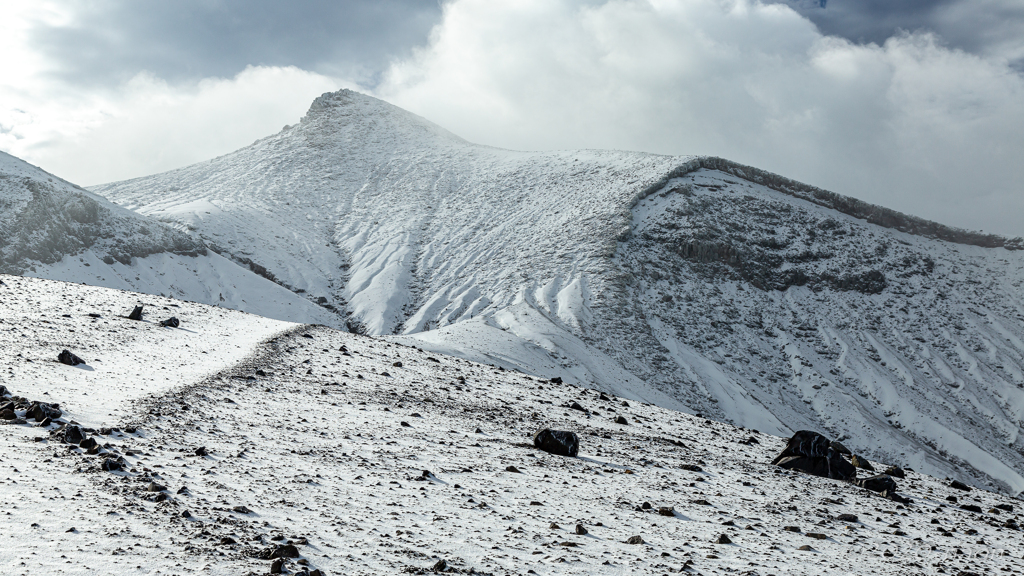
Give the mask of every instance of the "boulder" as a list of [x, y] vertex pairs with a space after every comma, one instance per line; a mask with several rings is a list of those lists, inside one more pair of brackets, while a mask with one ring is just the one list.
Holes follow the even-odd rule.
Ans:
[[890, 476], [882, 474], [865, 478], [852, 480], [853, 484], [866, 489], [879, 493], [884, 492], [895, 493], [897, 489], [897, 485], [894, 479]]
[[36, 402], [31, 405], [27, 411], [27, 416], [32, 418], [39, 422], [41, 422], [48, 418], [53, 419], [58, 418], [63, 414], [55, 405], [40, 402]]
[[872, 465], [865, 458], [855, 454], [851, 455], [851, 462], [855, 467], [863, 469], [869, 471], [875, 471]]
[[11, 394], [9, 390], [4, 385], [0, 385], [0, 397], [7, 397], [11, 396]]
[[892, 465], [887, 468], [884, 472], [884, 474], [897, 478], [905, 478], [905, 471], [898, 466]]
[[127, 318], [131, 320], [141, 321], [142, 319], [143, 305], [138, 305], [134, 307], [133, 311], [129, 314]]
[[175, 316], [168, 319], [160, 322], [160, 325], [164, 327], [178, 328], [180, 324], [179, 320]]
[[81, 427], [77, 425], [69, 424], [63, 430], [63, 438], [65, 442], [77, 445], [81, 443], [85, 438], [85, 434]]
[[89, 437], [82, 440], [79, 444], [80, 448], [88, 450], [99, 445], [96, 439]]
[[856, 477], [856, 468], [842, 457], [833, 444], [825, 437], [815, 432], [803, 430], [796, 433], [789, 441], [786, 448], [773, 460], [772, 464], [788, 469], [796, 470], [818, 476], [842, 480], [850, 480]]
[[81, 364], [85, 364], [85, 361], [80, 358], [69, 351], [65, 349], [58, 356], [58, 361], [63, 364], [74, 366]]
[[575, 457], [578, 453], [579, 443], [579, 438], [574, 432], [553, 430], [545, 428], [536, 433], [533, 440], [535, 447], [541, 450], [555, 455]]
[[101, 465], [101, 469], [109, 472], [118, 471], [122, 469], [121, 464], [117, 460], [112, 458], [107, 458], [109, 459], [105, 459]]

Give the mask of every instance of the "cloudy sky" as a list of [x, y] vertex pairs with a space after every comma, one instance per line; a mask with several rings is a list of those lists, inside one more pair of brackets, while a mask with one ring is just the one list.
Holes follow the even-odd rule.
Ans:
[[617, 148], [668, 154], [713, 154], [766, 169], [819, 186], [949, 224], [1012, 235], [1024, 232], [1024, 1], [1010, 0], [449, 0], [114, 0], [0, 2], [0, 148], [83, 186], [154, 173], [227, 153], [299, 120], [316, 94], [345, 87], [375, 95], [419, 114], [475, 142], [516, 149]]

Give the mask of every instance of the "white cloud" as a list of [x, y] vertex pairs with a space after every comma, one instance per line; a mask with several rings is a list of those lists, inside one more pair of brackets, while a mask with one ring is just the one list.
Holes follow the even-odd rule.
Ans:
[[934, 36], [922, 34], [890, 38], [883, 46], [864, 46], [821, 35], [811, 23], [783, 5], [764, 5], [753, 0], [526, 0], [512, 3], [483, 0], [453, 0], [445, 5], [444, 16], [427, 45], [407, 60], [393, 64], [377, 94], [428, 118], [472, 141], [519, 149], [592, 147], [719, 155], [900, 210], [955, 225], [1016, 235], [1024, 232], [1019, 216], [1024, 210], [1024, 80], [1007, 66], [1006, 58], [986, 58], [944, 48]]
[[[341, 81], [291, 67], [249, 67], [230, 79], [210, 78], [184, 85], [171, 85], [144, 72], [116, 89], [34, 101], [23, 94], [20, 106], [0, 110], [0, 127], [5, 126], [4, 113], [11, 129], [0, 135], [0, 147], [73, 182], [88, 185], [150, 174], [190, 164], [232, 151], [277, 131], [286, 124], [293, 124], [304, 114], [313, 98], [325, 92], [349, 86]], [[54, 90], [53, 85], [42, 82], [39, 90]]]

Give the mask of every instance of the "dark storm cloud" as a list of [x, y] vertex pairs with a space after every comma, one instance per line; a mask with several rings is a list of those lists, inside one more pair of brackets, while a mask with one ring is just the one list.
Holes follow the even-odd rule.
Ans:
[[436, 0], [219, 0], [102, 0], [71, 5], [72, 20], [63, 26], [40, 26], [32, 36], [36, 49], [49, 56], [57, 76], [81, 84], [117, 84], [145, 70], [171, 82], [214, 76], [230, 78], [248, 65], [291, 66], [341, 77], [372, 84], [393, 57], [406, 56], [413, 46], [424, 44], [433, 25], [439, 20], [442, 12]]
[[1021, 33], [1024, 28], [1024, 3], [1019, 0], [769, 0], [790, 6], [815, 23], [822, 33], [842, 37], [858, 43], [873, 42], [879, 44], [902, 31], [915, 32], [925, 31], [938, 34], [944, 44], [949, 47], [980, 55], [1002, 55], [1021, 64]]

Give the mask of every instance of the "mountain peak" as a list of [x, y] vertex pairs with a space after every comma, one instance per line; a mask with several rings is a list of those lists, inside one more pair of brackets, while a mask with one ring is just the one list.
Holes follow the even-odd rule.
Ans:
[[377, 98], [348, 89], [342, 89], [334, 92], [327, 92], [316, 98], [301, 121], [303, 126], [315, 126], [319, 124], [333, 124], [336, 128], [351, 127], [358, 127], [368, 132], [381, 133], [389, 133], [406, 138], [414, 137], [440, 138], [461, 143], [466, 143], [462, 138], [417, 115]]

